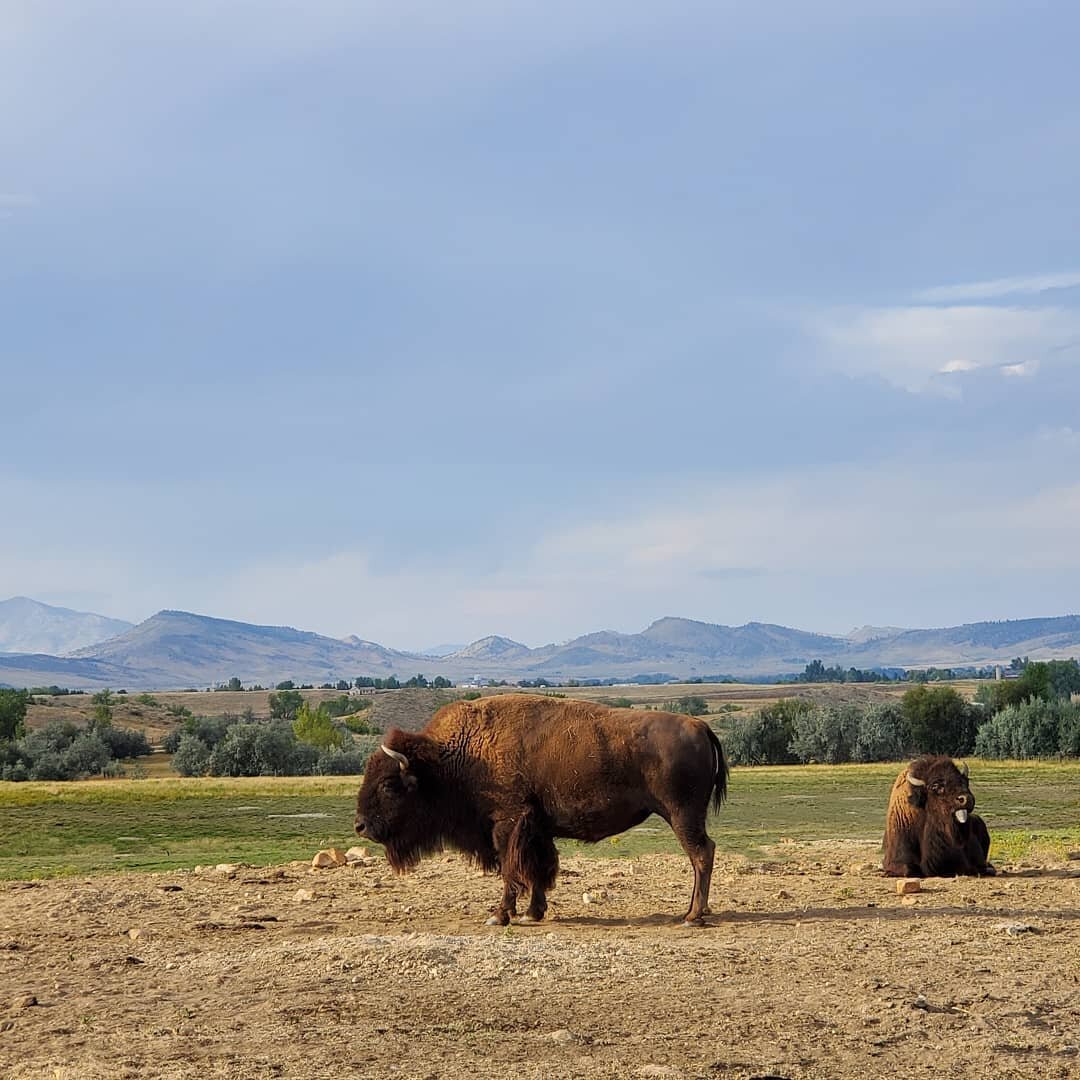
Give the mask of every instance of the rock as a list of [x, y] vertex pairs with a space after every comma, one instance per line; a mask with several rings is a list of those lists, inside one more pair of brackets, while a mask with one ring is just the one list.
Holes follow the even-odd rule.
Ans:
[[364, 862], [368, 857], [368, 852], [366, 848], [354, 846], [345, 851], [345, 856], [347, 863]]
[[996, 929], [1000, 930], [1011, 936], [1015, 936], [1027, 933], [1038, 933], [1037, 928], [1033, 925], [1020, 922], [1005, 922], [997, 925]]
[[906, 878], [896, 882], [896, 891], [898, 894], [905, 895], [917, 893], [922, 890], [921, 880], [917, 878]]
[[578, 1038], [574, 1033], [567, 1029], [559, 1029], [550, 1033], [547, 1037], [549, 1041], [563, 1045], [568, 1045], [577, 1042]]
[[26, 994], [15, 998], [10, 1005], [13, 1010], [29, 1008], [40, 1004], [35, 996], [31, 994]]
[[294, 900], [298, 902], [306, 902], [313, 901], [315, 898], [314, 890], [301, 888], [294, 895]]
[[134, 941], [146, 940], [149, 936], [148, 932], [140, 928], [130, 928], [127, 932], [127, 936]]
[[346, 865], [347, 861], [345, 853], [336, 848], [329, 848], [318, 851], [311, 862], [312, 869], [322, 869], [335, 868]]
[[781, 900], [791, 900], [791, 894], [785, 890], [781, 889], [776, 893], [776, 899]]

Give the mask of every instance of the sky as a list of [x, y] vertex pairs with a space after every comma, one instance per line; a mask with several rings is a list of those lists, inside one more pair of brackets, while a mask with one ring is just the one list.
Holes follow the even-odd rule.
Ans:
[[182, 5], [116, 0], [5, 0], [0, 17], [0, 592], [137, 621], [164, 607], [416, 648], [499, 633], [534, 646], [604, 628], [634, 633], [667, 614], [732, 625], [761, 620], [839, 634], [864, 624], [919, 627], [1080, 611], [1080, 67], [1074, 62], [1080, 10], [1075, 4], [950, 0], [767, 2], [595, 0], [191, 1]]

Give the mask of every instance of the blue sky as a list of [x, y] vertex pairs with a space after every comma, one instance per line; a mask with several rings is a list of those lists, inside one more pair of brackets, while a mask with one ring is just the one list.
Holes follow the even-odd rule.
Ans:
[[840, 633], [858, 624], [932, 625], [1080, 610], [1080, 247], [1079, 11], [1072, 3], [623, 3], [431, 2], [14, 3], [0, 17], [0, 493], [0, 597], [19, 594], [138, 621], [165, 606], [417, 647], [500, 632], [534, 645], [605, 627], [634, 632], [667, 613], [732, 624], [757, 619]]

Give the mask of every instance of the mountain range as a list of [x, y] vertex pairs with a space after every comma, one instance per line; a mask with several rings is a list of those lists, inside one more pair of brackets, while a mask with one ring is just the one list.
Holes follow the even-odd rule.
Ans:
[[0, 652], [62, 654], [109, 639], [131, 629], [133, 624], [126, 621], [49, 605], [20, 596], [0, 602]]
[[[563, 643], [532, 648], [503, 636], [487, 636], [443, 656], [394, 650], [356, 636], [339, 639], [286, 627], [262, 626], [179, 611], [162, 611], [137, 625], [122, 623], [122, 633], [63, 652], [12, 649], [0, 652], [0, 683], [21, 686], [54, 684], [75, 688], [164, 689], [215, 685], [233, 677], [270, 686], [284, 679], [315, 683], [366, 676], [407, 678], [418, 673], [455, 680], [605, 678], [634, 681], [636, 676], [686, 678], [722, 675], [753, 679], [798, 672], [811, 660], [862, 668], [984, 665], [1005, 662], [1020, 654], [1036, 659], [1080, 655], [1080, 615], [975, 623], [939, 629], [863, 627], [842, 636], [815, 633], [772, 624], [752, 623], [734, 627], [673, 617], [661, 618], [636, 635], [600, 630]], [[4, 642], [36, 640], [19, 626], [18, 612], [25, 611], [30, 622], [42, 618], [35, 601], [2, 603]], [[102, 619], [101, 626], [115, 621], [47, 608], [84, 619]]]

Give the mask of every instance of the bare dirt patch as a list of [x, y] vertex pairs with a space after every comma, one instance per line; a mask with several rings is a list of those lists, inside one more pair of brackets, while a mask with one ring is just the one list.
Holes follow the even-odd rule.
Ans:
[[692, 930], [673, 925], [690, 896], [690, 868], [681, 857], [657, 855], [630, 860], [565, 859], [549, 921], [535, 927], [488, 928], [482, 924], [500, 889], [454, 856], [431, 860], [410, 877], [396, 878], [382, 865], [312, 872], [307, 865], [0, 883], [0, 1074], [17, 1078], [209, 1077], [235, 1080], [269, 1077], [825, 1077], [903, 1075], [929, 1068], [939, 1077], [1066, 1077], [1080, 1075], [1080, 881], [1076, 864], [1018, 868], [998, 879], [929, 880], [916, 895], [904, 896], [874, 869], [875, 848], [836, 842], [783, 850], [785, 860], [756, 866], [734, 858], [717, 863], [710, 926]]

